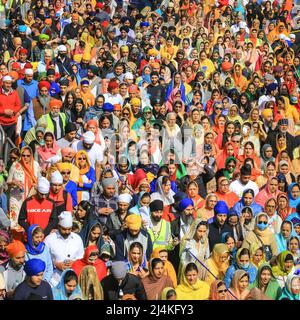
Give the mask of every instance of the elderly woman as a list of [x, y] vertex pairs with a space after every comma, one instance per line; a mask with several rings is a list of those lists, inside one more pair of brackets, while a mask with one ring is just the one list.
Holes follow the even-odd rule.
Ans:
[[290, 251], [284, 250], [286, 251], [283, 251], [278, 255], [276, 260], [277, 264], [276, 265], [272, 267], [272, 271], [281, 288], [284, 288], [285, 284], [286, 284], [288, 275], [295, 272], [294, 261], [293, 255]]
[[12, 223], [11, 227], [13, 228], [17, 226], [18, 221], [18, 217], [21, 206], [24, 200], [29, 197], [32, 193], [37, 184], [37, 179], [40, 175], [40, 169], [38, 163], [34, 161], [33, 154], [31, 148], [27, 146], [21, 149], [21, 156], [20, 160], [13, 163], [9, 171], [9, 174], [7, 179], [7, 183], [9, 187], [9, 196], [10, 194], [9, 206], [10, 218]]

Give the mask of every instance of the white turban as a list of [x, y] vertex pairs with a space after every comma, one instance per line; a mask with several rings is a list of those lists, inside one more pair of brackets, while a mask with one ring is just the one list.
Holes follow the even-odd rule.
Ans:
[[25, 75], [33, 75], [33, 70], [29, 68], [27, 69], [25, 69]]
[[58, 217], [59, 221], [58, 223], [61, 227], [66, 228], [71, 228], [73, 226], [73, 222], [72, 213], [68, 211], [63, 211]]
[[93, 144], [95, 140], [95, 136], [93, 132], [92, 131], [88, 131], [84, 133], [83, 136], [83, 141], [88, 144]]
[[126, 72], [124, 75], [124, 79], [129, 79], [133, 80], [134, 78], [132, 73], [130, 72]]
[[50, 184], [48, 180], [44, 177], [40, 177], [38, 180], [38, 191], [42, 194], [48, 194], [50, 190]]
[[132, 200], [132, 196], [131, 195], [127, 193], [122, 193], [124, 194], [120, 194], [118, 197], [118, 202], [122, 202], [130, 204], [131, 200]]
[[66, 53], [67, 49], [65, 45], [59, 45], [58, 48], [59, 53], [60, 52], [64, 52], [65, 51]]
[[12, 82], [13, 81], [11, 76], [7, 75], [3, 77], [2, 80], [3, 82], [7, 81], [11, 81]]
[[52, 173], [51, 176], [50, 182], [54, 184], [63, 184], [63, 178], [60, 172], [58, 171], [56, 171]]

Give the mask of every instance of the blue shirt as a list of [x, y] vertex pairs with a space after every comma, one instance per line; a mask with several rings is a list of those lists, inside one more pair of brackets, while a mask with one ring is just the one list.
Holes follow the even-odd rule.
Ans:
[[30, 97], [30, 99], [33, 99], [37, 97], [39, 93], [38, 86], [38, 82], [35, 80], [33, 80], [29, 83], [25, 82], [25, 80], [23, 79], [21, 79], [17, 81], [17, 85], [23, 87], [26, 91], [27, 93]]

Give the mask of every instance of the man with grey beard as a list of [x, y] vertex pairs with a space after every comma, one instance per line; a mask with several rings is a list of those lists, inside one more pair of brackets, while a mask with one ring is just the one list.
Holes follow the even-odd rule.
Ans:
[[171, 234], [172, 232], [174, 250], [171, 251], [169, 255], [169, 260], [174, 266], [176, 273], [178, 270], [180, 259], [179, 253], [180, 245], [179, 245], [185, 234], [187, 234], [194, 220], [193, 214], [194, 212], [194, 203], [192, 199], [186, 197], [180, 201], [178, 207], [180, 214], [178, 218], [171, 222]]

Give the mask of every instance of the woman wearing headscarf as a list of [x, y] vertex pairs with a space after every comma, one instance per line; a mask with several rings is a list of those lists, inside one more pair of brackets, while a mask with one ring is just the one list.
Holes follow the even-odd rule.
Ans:
[[164, 266], [163, 261], [159, 258], [154, 258], [150, 260], [149, 265], [149, 270], [150, 274], [146, 277], [142, 279], [142, 282], [144, 286], [146, 292], [147, 298], [147, 300], [160, 300], [161, 298], [161, 293], [164, 288], [168, 287], [172, 287], [173, 285], [172, 281], [168, 275], [167, 277], [164, 273]]
[[[229, 266], [229, 253], [228, 249], [226, 245], [222, 243], [219, 243], [214, 246], [211, 256], [207, 261], [206, 264], [208, 268], [218, 279], [223, 280], [225, 276], [227, 270]], [[215, 279], [209, 272], [207, 275], [206, 282], [210, 284], [211, 282], [215, 280]]]
[[227, 120], [234, 123], [236, 121], [237, 121], [242, 125], [244, 121], [243, 120], [239, 114], [238, 111], [238, 106], [236, 104], [233, 104], [229, 107], [229, 111], [227, 116]]
[[242, 270], [236, 270], [235, 272], [229, 288], [232, 293], [233, 293], [234, 297], [230, 294], [230, 300], [248, 300], [249, 298], [250, 293], [249, 286], [249, 275], [246, 271]]
[[239, 201], [239, 197], [233, 192], [229, 190], [229, 179], [224, 176], [220, 176], [217, 181], [217, 192], [215, 193], [219, 201], [221, 200], [226, 202], [229, 208], [232, 208], [236, 202], [237, 203]]
[[196, 263], [191, 262], [184, 266], [181, 278], [180, 284], [175, 289], [178, 300], [209, 300], [210, 286], [205, 282], [200, 280], [198, 273], [199, 273]]
[[157, 248], [154, 249], [151, 256], [153, 258], [159, 258], [163, 261], [164, 267], [164, 274], [167, 276], [169, 276], [173, 284], [173, 287], [176, 288], [177, 284], [177, 275], [174, 268], [172, 264], [168, 259], [168, 252], [166, 249], [157, 247]]
[[174, 203], [174, 198], [172, 197], [176, 194], [175, 193], [171, 188], [171, 183], [169, 178], [165, 176], [162, 176], [157, 179], [157, 180], [155, 188], [155, 192], [151, 194], [151, 199], [152, 201], [156, 199], [162, 200], [164, 202], [164, 206], [168, 206]]
[[11, 221], [12, 221], [11, 228], [13, 228], [17, 226], [19, 212], [21, 208], [23, 202], [31, 193], [37, 184], [37, 179], [40, 175], [40, 168], [38, 163], [34, 160], [31, 148], [26, 146], [21, 149], [21, 155], [20, 160], [13, 163], [10, 169], [8, 174], [7, 183], [9, 187], [9, 213]]
[[90, 197], [90, 193], [94, 184], [96, 180], [96, 177], [95, 170], [91, 167], [88, 154], [85, 150], [81, 150], [76, 153], [75, 160], [75, 165], [79, 168], [80, 172], [79, 171], [80, 174], [77, 186], [77, 201], [80, 202], [83, 200], [85, 200], [89, 201]]
[[228, 157], [232, 157], [236, 158], [238, 154], [238, 149], [235, 145], [235, 144], [230, 141], [228, 141], [220, 152], [217, 158], [216, 157], [217, 168], [221, 169], [226, 167], [225, 166], [226, 160]]
[[248, 287], [253, 288], [257, 288], [268, 297], [272, 299], [273, 300], [277, 300], [281, 293], [281, 289], [279, 285], [272, 272], [272, 268], [269, 264], [265, 263], [258, 268], [258, 272], [257, 272], [255, 281]]
[[300, 185], [297, 183], [293, 183], [288, 186], [288, 190], [289, 206], [292, 208], [296, 208], [297, 206], [300, 202]]
[[97, 275], [96, 269], [94, 266], [88, 265], [83, 268], [79, 276], [78, 281], [80, 287], [82, 292], [82, 296], [83, 300], [104, 300], [104, 296], [103, 289], [99, 281], [99, 277]]
[[216, 280], [212, 282], [210, 288], [210, 295], [209, 300], [230, 300], [230, 294], [227, 289], [225, 284], [224, 281], [220, 280]]
[[288, 250], [288, 246], [287, 245], [290, 238], [291, 237], [296, 235], [293, 227], [293, 223], [289, 221], [283, 221], [282, 225], [281, 223], [280, 233], [277, 233], [275, 236], [277, 244], [278, 249], [278, 253], [280, 253], [283, 251]]
[[84, 257], [81, 259], [77, 260], [72, 264], [72, 268], [75, 272], [78, 277], [79, 277], [83, 269], [87, 266], [92, 266], [95, 268], [98, 280], [99, 281], [101, 281], [107, 274], [107, 268], [104, 262], [100, 259], [99, 258], [99, 250], [97, 246], [95, 245], [89, 245], [85, 250]]
[[228, 288], [233, 278], [234, 274], [236, 270], [241, 270], [246, 271], [249, 275], [249, 283], [253, 283], [255, 279], [257, 271], [256, 267], [251, 264], [250, 261], [250, 252], [248, 249], [244, 248], [240, 248], [237, 252], [236, 254], [236, 258], [232, 265], [227, 269], [226, 274], [224, 280], [225, 283], [227, 288]]
[[273, 150], [271, 145], [269, 144], [265, 144], [262, 146], [260, 158], [261, 158], [261, 167], [262, 171], [264, 169], [266, 164], [271, 161], [273, 162], [275, 161], [275, 157], [273, 155]]
[[286, 193], [280, 192], [277, 197], [277, 213], [283, 221], [291, 214], [293, 210], [289, 205], [289, 201], [288, 197]]
[[0, 245], [1, 243], [0, 252], [0, 266], [4, 268], [5, 268], [9, 260], [9, 256], [6, 250], [7, 245], [9, 244], [11, 239], [10, 238], [9, 234], [5, 231], [4, 230], [0, 230]]
[[30, 142], [29, 146], [32, 150], [34, 156], [34, 160], [38, 162], [38, 150], [39, 148], [44, 146], [45, 144], [44, 136], [45, 132], [45, 127], [41, 126], [39, 126], [35, 128], [35, 138], [34, 140]]
[[259, 213], [263, 211], [263, 207], [259, 204], [255, 202], [254, 197], [254, 191], [252, 189], [248, 189], [244, 190], [241, 200], [240, 200], [233, 206], [232, 211], [236, 213], [239, 217], [241, 214], [242, 209], [247, 206], [251, 208], [254, 215], [255, 216]]
[[188, 183], [186, 191], [188, 197], [193, 200], [194, 206], [194, 207], [196, 211], [202, 207], [205, 201], [204, 200], [199, 194], [199, 189], [198, 185], [196, 181], [192, 181]]
[[243, 147], [243, 152], [241, 156], [240, 154], [237, 158], [241, 165], [242, 164], [243, 164], [247, 157], [248, 158], [252, 158], [254, 162], [254, 165], [257, 170], [260, 170], [261, 166], [261, 162], [259, 157], [256, 155], [255, 148], [253, 142], [249, 141], [245, 143]]
[[56, 142], [54, 134], [51, 132], [46, 132], [44, 136], [45, 144], [42, 146], [38, 148], [38, 155], [39, 163], [41, 167], [43, 170], [47, 169], [47, 165], [49, 162], [49, 160], [53, 157], [57, 156], [57, 154], [60, 148], [59, 147]]
[[27, 241], [25, 245], [27, 251], [25, 257], [25, 261], [32, 259], [38, 259], [42, 260], [45, 264], [45, 268], [44, 272], [43, 279], [49, 283], [52, 277], [53, 273], [53, 265], [51, 256], [49, 250], [43, 241], [44, 235], [43, 229], [36, 224], [32, 224], [28, 229], [27, 236]]
[[281, 288], [284, 288], [285, 285], [287, 280], [288, 275], [295, 272], [294, 261], [293, 254], [289, 251], [285, 250], [280, 253], [277, 257], [276, 261], [276, 265], [272, 267], [272, 271]]
[[216, 194], [215, 193], [211, 193], [207, 195], [205, 201], [205, 205], [197, 211], [197, 217], [200, 218], [205, 221], [212, 221], [212, 220], [214, 216], [214, 208], [218, 200], [218, 198]]
[[255, 199], [254, 199], [256, 203], [262, 206], [264, 205], [267, 200], [271, 198], [275, 198], [275, 200], [280, 192], [278, 189], [278, 181], [277, 177], [270, 177], [265, 187], [261, 189], [259, 193], [256, 195]]
[[258, 187], [260, 188], [266, 185], [266, 184], [271, 177], [275, 177], [276, 175], [276, 166], [274, 161], [270, 161], [265, 163], [263, 171], [263, 174], [259, 175], [256, 179], [255, 181]]
[[[207, 272], [201, 265], [193, 256], [197, 257], [200, 261], [204, 263], [208, 259], [210, 254], [208, 238], [208, 226], [207, 222], [202, 220], [198, 218], [192, 224], [189, 231], [183, 238], [180, 244], [180, 250], [179, 254], [180, 258], [180, 264], [179, 269], [182, 273], [182, 268], [190, 262], [195, 262], [198, 268], [199, 273], [198, 274], [200, 280], [205, 280]], [[181, 274], [179, 271], [179, 278], [181, 278]]]
[[299, 274], [295, 274], [291, 273], [287, 276], [287, 280], [284, 288], [281, 295], [280, 294], [279, 300], [294, 300], [299, 301], [300, 299], [300, 278]]
[[262, 247], [255, 243], [250, 245], [250, 261], [257, 269], [264, 263], [266, 263], [265, 256], [265, 254], [262, 248]]
[[177, 297], [175, 289], [171, 287], [167, 287], [163, 289], [161, 296], [161, 300], [177, 300]]
[[234, 177], [236, 173], [237, 167], [237, 160], [235, 157], [231, 156], [227, 158], [225, 162], [225, 167], [222, 171], [222, 172], [227, 179], [231, 182], [234, 180]]
[[241, 247], [250, 249], [251, 244], [256, 244], [259, 246], [263, 247], [266, 257], [266, 261], [268, 261], [274, 256], [276, 256], [278, 251], [275, 237], [268, 227], [268, 221], [269, 219], [266, 213], [263, 212], [256, 215], [255, 220], [255, 225], [254, 230], [249, 232], [246, 236]]
[[82, 294], [81, 289], [78, 283], [78, 278], [75, 272], [71, 269], [65, 269], [62, 274], [60, 281], [57, 286], [52, 288], [53, 296], [54, 300], [73, 300], [72, 297], [74, 296], [78, 296], [82, 301]]
[[91, 119], [87, 121], [86, 126], [86, 131], [91, 131], [93, 132], [95, 136], [95, 140], [94, 142], [104, 147], [105, 145], [104, 136], [103, 138], [102, 132], [99, 128], [99, 124], [97, 120], [93, 119]]

